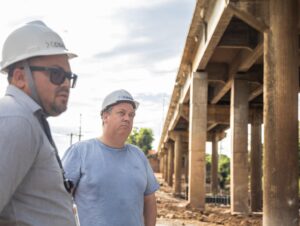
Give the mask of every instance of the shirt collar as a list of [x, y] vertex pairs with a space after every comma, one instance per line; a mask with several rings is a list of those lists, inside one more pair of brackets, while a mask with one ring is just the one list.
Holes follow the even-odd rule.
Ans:
[[31, 112], [35, 113], [42, 110], [41, 106], [38, 105], [30, 96], [20, 89], [13, 85], [9, 85], [7, 88], [5, 95], [7, 96], [11, 96], [15, 98], [17, 102], [29, 109]]

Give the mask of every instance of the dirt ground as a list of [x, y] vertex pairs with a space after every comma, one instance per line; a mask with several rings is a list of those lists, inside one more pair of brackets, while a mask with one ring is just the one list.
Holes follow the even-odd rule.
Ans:
[[234, 216], [230, 214], [229, 206], [216, 205], [212, 204], [206, 204], [205, 211], [200, 211], [189, 207], [186, 200], [174, 197], [171, 189], [162, 179], [160, 174], [156, 175], [160, 183], [161, 187], [156, 193], [157, 199], [158, 215], [157, 226], [162, 226], [166, 225], [178, 226], [182, 225], [189, 226], [205, 226], [203, 225], [218, 226], [222, 225], [227, 226], [262, 226], [262, 214], [242, 216], [238, 215]]

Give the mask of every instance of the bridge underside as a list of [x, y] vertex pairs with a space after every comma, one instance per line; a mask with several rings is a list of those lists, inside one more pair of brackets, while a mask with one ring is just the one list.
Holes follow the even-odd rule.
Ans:
[[[206, 180], [205, 163], [206, 141], [212, 142], [211, 189], [213, 193], [218, 193], [218, 141], [229, 135], [231, 139], [231, 154], [231, 213], [246, 213], [263, 210], [263, 225], [298, 225], [298, 106], [300, 51], [300, 19], [299, 14], [300, 0], [275, 0], [271, 1], [259, 0], [198, 0], [195, 9], [178, 72], [158, 149], [160, 154], [162, 175], [174, 189], [175, 194], [181, 193], [181, 173], [185, 172], [188, 188], [188, 198], [190, 205], [201, 209], [205, 209]], [[251, 142], [248, 146], [248, 125], [251, 125]], [[264, 141], [262, 141], [262, 124], [264, 128]], [[226, 135], [225, 130], [230, 129], [231, 133]], [[251, 147], [250, 153], [247, 146]]]

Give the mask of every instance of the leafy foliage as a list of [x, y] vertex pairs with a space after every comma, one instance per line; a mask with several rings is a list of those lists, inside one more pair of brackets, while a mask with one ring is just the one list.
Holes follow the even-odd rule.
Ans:
[[225, 185], [229, 183], [230, 173], [230, 158], [226, 155], [221, 154], [220, 156], [219, 154], [219, 159], [218, 168], [220, 184], [221, 189], [225, 189]]
[[137, 129], [139, 128], [134, 128], [129, 136], [126, 142], [137, 146], [146, 154], [144, 155], [148, 155], [148, 151], [152, 149], [152, 143], [154, 139], [152, 129], [148, 128], [143, 128]]
[[[218, 174], [220, 186], [223, 190], [225, 187], [225, 185], [229, 183], [230, 173], [230, 158], [226, 155], [221, 154], [221, 155], [218, 156]], [[206, 154], [206, 169], [209, 174], [210, 174], [211, 168], [212, 155]], [[206, 182], [209, 183], [210, 181], [210, 177], [207, 177], [208, 181]]]

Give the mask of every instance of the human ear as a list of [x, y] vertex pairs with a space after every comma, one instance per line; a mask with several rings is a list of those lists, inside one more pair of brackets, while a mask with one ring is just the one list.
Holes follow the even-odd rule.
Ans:
[[102, 116], [102, 120], [105, 121], [107, 119], [108, 113], [107, 112], [103, 112]]
[[20, 69], [21, 68], [17, 68], [15, 69], [14, 70], [12, 75], [11, 84], [12, 84], [19, 88], [19, 89], [24, 90], [26, 87], [27, 86], [27, 82], [25, 77], [24, 70]]

